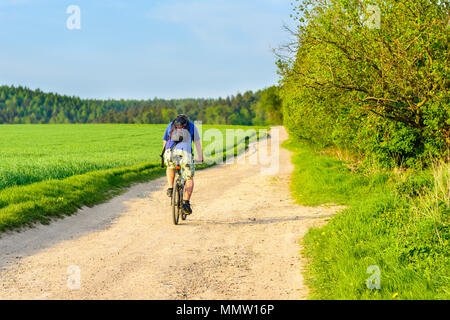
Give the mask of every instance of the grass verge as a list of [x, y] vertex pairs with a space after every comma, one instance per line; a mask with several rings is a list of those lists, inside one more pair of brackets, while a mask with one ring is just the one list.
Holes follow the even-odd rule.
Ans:
[[[346, 205], [346, 209], [336, 215], [323, 227], [310, 229], [303, 241], [305, 255], [310, 261], [305, 274], [308, 283], [311, 289], [310, 299], [448, 299], [450, 295], [450, 272], [448, 246], [450, 237], [449, 228], [449, 164], [441, 163], [426, 171], [405, 171], [400, 170], [366, 173], [351, 172], [344, 163], [330, 156], [318, 153], [306, 144], [295, 143], [291, 140], [286, 142], [283, 146], [294, 152], [293, 161], [295, 166], [291, 186], [292, 191], [298, 202], [304, 205], [317, 205], [331, 203]], [[380, 289], [368, 289], [368, 281], [375, 285], [375, 269], [380, 271]]]
[[[161, 168], [159, 163], [148, 163], [127, 167], [90, 172], [80, 175], [76, 175], [63, 179], [52, 179], [22, 186], [16, 186], [0, 190], [0, 232], [32, 225], [37, 222], [48, 225], [52, 218], [60, 218], [74, 213], [83, 206], [92, 206], [103, 202], [121, 193], [134, 183], [148, 181], [165, 175], [165, 169]], [[257, 131], [255, 136], [237, 141], [233, 147], [223, 150], [223, 160], [230, 154], [236, 155], [248, 149], [249, 143], [263, 137]], [[196, 166], [197, 171], [212, 166], [215, 164], [202, 164]]]

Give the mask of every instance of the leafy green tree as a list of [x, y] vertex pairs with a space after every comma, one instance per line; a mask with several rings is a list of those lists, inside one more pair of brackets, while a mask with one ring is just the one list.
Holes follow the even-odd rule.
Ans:
[[283, 122], [282, 100], [281, 99], [278, 92], [278, 87], [273, 86], [268, 88], [261, 93], [260, 103], [259, 107], [267, 114], [268, 123], [277, 124], [282, 124]]
[[[423, 0], [376, 0], [370, 1], [348, 0], [303, 0], [296, 6], [295, 15], [298, 26], [295, 45], [288, 48], [296, 55], [292, 58], [283, 58], [277, 61], [282, 78], [280, 94], [283, 100], [284, 121], [294, 135], [319, 143], [362, 152], [366, 157], [388, 166], [402, 164], [413, 165], [428, 155], [447, 156], [450, 139], [449, 105], [448, 32], [449, 1]], [[379, 9], [381, 24], [375, 27], [367, 22], [373, 13], [368, 10], [375, 7]]]

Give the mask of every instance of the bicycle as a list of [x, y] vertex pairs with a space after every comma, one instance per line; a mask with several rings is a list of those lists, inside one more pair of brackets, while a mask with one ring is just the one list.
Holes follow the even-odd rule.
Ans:
[[[183, 178], [181, 170], [181, 164], [182, 155], [176, 155], [172, 158], [175, 163], [175, 173], [173, 189], [172, 193], [171, 202], [173, 222], [176, 226], [179, 223], [180, 213], [182, 220], [186, 220], [187, 215], [183, 212], [182, 205], [183, 198], [184, 192], [185, 181]], [[203, 163], [201, 162], [197, 162], [193, 160], [192, 163]]]
[[[175, 170], [175, 175], [174, 179], [175, 179], [173, 188], [171, 202], [173, 222], [176, 226], [178, 224], [180, 213], [182, 210], [182, 202], [184, 191], [184, 186], [185, 182], [182, 176], [181, 171], [181, 166], [180, 164], [182, 156], [174, 156], [173, 159], [176, 165]], [[182, 212], [182, 219], [184, 220], [186, 219], [186, 215]]]

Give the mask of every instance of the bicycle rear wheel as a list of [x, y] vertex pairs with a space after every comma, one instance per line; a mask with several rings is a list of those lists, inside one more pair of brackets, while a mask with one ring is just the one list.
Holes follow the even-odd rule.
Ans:
[[171, 203], [172, 207], [172, 212], [173, 222], [176, 226], [177, 225], [179, 220], [179, 216], [180, 210], [179, 211], [180, 205], [180, 197], [179, 186], [177, 183], [174, 187], [172, 194], [172, 199]]
[[184, 197], [183, 198], [184, 192], [184, 184], [181, 188], [180, 186], [180, 208], [181, 216], [182, 220], [186, 220], [187, 215], [185, 214], [183, 209], [182, 208], [183, 199]]

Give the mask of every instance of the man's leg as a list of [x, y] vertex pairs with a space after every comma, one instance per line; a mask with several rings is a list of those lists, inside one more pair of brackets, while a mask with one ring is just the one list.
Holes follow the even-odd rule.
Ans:
[[192, 179], [188, 179], [190, 180], [186, 180], [185, 184], [184, 193], [184, 200], [189, 201], [193, 192], [194, 186], [194, 180]]
[[166, 174], [169, 187], [169, 188], [173, 188], [174, 182], [175, 173], [175, 169], [171, 168], [167, 168], [166, 170]]
[[183, 200], [183, 211], [187, 214], [191, 214], [192, 210], [190, 206], [190, 199], [193, 192], [194, 187], [194, 183], [193, 179], [195, 171], [195, 167], [193, 163], [191, 162], [191, 158], [186, 151], [185, 156], [184, 160], [185, 158], [186, 161], [182, 163], [183, 169], [183, 177], [185, 181]]
[[169, 166], [166, 170], [166, 175], [169, 187], [167, 190], [167, 196], [172, 197], [174, 181], [175, 171], [173, 168], [169, 168]]
[[194, 186], [194, 182], [192, 178], [191, 179], [187, 179], [185, 182], [183, 200], [183, 211], [187, 214], [191, 214], [192, 212], [192, 210], [190, 206], [190, 200], [193, 190]]

